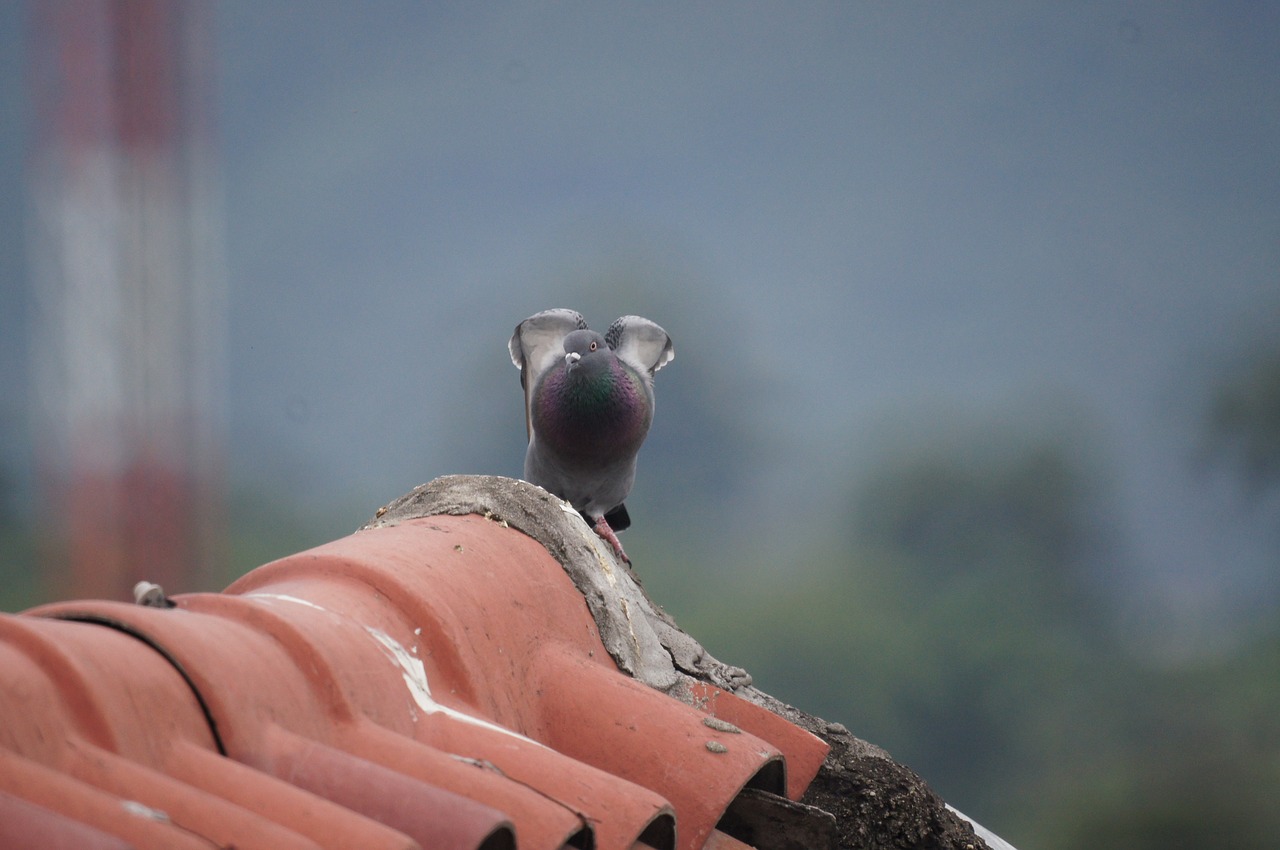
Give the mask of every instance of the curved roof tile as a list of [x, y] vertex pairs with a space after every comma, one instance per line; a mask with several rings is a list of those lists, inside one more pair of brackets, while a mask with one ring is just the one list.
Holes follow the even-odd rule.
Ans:
[[507, 848], [729, 848], [746, 846], [715, 827], [744, 788], [798, 797], [818, 770], [827, 746], [805, 731], [712, 685], [696, 684], [690, 706], [621, 673], [603, 644], [582, 593], [547, 550], [522, 533], [478, 516], [435, 516], [365, 531], [260, 567], [220, 594], [179, 595], [171, 609], [98, 601], [58, 603], [0, 619], [0, 821], [86, 847], [206, 847], [210, 841], [239, 847], [503, 850]]

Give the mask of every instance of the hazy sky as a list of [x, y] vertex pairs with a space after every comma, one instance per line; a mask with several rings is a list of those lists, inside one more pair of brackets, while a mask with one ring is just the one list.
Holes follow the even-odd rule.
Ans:
[[[1110, 475], [1124, 539], [1157, 583], [1237, 601], [1267, 586], [1261, 530], [1224, 487], [1196, 477], [1192, 462], [1205, 383], [1247, 343], [1280, 334], [1280, 5], [1268, 3], [577, 3], [223, 2], [218, 5], [218, 51], [229, 280], [229, 385], [235, 474], [303, 481], [358, 517], [413, 485], [450, 471], [517, 472], [523, 446], [518, 387], [504, 345], [516, 321], [546, 306], [578, 306], [598, 325], [625, 311], [648, 315], [672, 332], [678, 357], [659, 377], [657, 430], [664, 426], [664, 398], [707, 400], [746, 437], [742, 482], [778, 497], [746, 499], [747, 511], [847, 514], [842, 486], [902, 421], [1034, 415], [1072, 419]], [[663, 484], [641, 471], [636, 499], [654, 499]], [[21, 15], [2, 13], [4, 45], [14, 44]], [[16, 198], [6, 192], [0, 203], [8, 227]], [[20, 185], [11, 161], [2, 185]], [[16, 387], [12, 360], [0, 378]]]

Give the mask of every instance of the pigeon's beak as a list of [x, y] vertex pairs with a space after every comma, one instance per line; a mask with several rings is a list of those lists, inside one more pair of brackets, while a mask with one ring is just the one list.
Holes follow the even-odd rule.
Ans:
[[576, 365], [581, 358], [581, 354], [576, 352], [568, 352], [565, 356], [566, 367], [571, 368]]

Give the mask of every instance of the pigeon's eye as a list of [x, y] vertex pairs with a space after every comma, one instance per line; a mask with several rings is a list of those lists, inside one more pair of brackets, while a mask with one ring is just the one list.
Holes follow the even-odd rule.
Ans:
[[593, 352], [597, 350], [598, 346], [598, 342], [592, 341], [589, 345], [589, 350]]

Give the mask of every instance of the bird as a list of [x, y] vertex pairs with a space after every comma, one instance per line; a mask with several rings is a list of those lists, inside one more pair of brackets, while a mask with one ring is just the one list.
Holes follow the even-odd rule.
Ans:
[[662, 327], [643, 317], [628, 314], [615, 320], [604, 335], [590, 329], [582, 314], [565, 307], [539, 312], [518, 323], [509, 343], [510, 358], [519, 370], [524, 396], [528, 443], [524, 465], [524, 478], [570, 503], [627, 564], [631, 563], [615, 533], [631, 525], [624, 503], [635, 479], [637, 454], [648, 433], [655, 411], [653, 375], [675, 357], [671, 338]]

